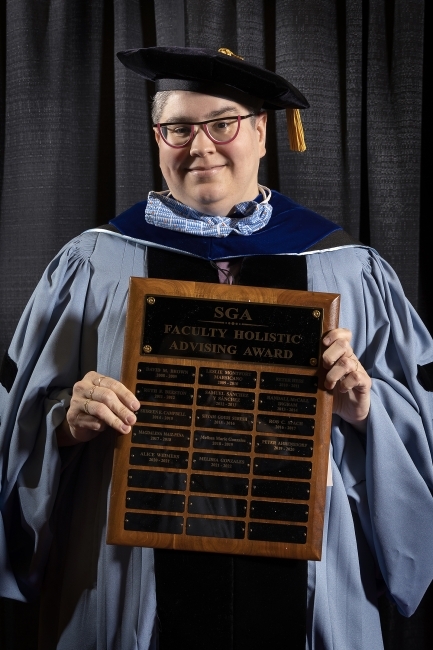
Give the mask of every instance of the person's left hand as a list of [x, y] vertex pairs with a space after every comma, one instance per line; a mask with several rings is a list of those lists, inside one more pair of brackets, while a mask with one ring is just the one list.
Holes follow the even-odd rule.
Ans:
[[360, 431], [365, 431], [367, 419], [370, 408], [370, 401], [371, 379], [355, 355], [350, 344], [352, 333], [349, 329], [338, 328], [328, 332], [323, 339], [323, 344], [328, 347], [323, 354], [322, 361], [324, 368], [328, 370], [325, 380], [325, 388], [333, 391], [334, 397], [333, 411]]

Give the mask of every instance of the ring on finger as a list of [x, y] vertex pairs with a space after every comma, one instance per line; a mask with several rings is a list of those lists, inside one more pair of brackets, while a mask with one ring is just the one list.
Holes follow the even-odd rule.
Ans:
[[84, 404], [84, 410], [86, 413], [90, 415], [88, 408], [88, 405], [91, 400], [89, 399], [87, 399]]
[[96, 386], [94, 386], [90, 389], [89, 394], [89, 399], [92, 400], [93, 400], [93, 394], [96, 388]]

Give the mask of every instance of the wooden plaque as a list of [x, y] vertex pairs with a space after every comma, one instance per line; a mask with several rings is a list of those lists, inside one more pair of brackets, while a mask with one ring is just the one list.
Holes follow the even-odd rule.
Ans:
[[338, 326], [339, 296], [334, 294], [153, 279], [131, 278], [121, 380], [141, 401], [136, 423], [130, 435], [118, 437], [115, 452], [107, 540], [111, 544], [320, 560], [321, 554], [333, 395], [323, 388], [324, 373], [320, 363], [323, 333]]

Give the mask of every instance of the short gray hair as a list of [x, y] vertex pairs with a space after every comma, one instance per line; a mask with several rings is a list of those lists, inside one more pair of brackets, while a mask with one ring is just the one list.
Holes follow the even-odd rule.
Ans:
[[[155, 94], [152, 101], [151, 111], [152, 123], [157, 124], [160, 122], [163, 111], [168, 100], [170, 96], [176, 90], [169, 90], [165, 91], [160, 91]], [[255, 116], [264, 111], [245, 105], [244, 106], [248, 113], [254, 113], [254, 116], [250, 119], [255, 123]]]
[[159, 91], [154, 95], [152, 102], [151, 113], [152, 119], [152, 123], [155, 124], [159, 123], [165, 106], [171, 93], [175, 91]]

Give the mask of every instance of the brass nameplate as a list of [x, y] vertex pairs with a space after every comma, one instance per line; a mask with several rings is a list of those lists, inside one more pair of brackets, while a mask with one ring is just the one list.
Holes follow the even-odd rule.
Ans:
[[131, 278], [121, 380], [141, 401], [136, 424], [128, 436], [118, 436], [115, 453], [107, 541], [115, 544], [318, 560], [321, 553], [333, 396], [323, 388], [324, 373], [320, 363], [323, 333], [338, 326], [339, 295], [331, 294], [151, 279]]

